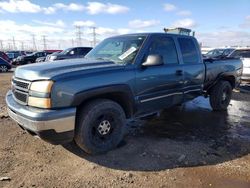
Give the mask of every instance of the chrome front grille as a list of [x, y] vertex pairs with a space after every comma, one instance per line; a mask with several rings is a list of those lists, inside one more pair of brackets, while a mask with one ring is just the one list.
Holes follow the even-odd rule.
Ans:
[[12, 81], [12, 90], [14, 97], [17, 102], [22, 104], [27, 105], [28, 101], [28, 99], [29, 93], [28, 93], [30, 85], [31, 82], [24, 80], [13, 78]]

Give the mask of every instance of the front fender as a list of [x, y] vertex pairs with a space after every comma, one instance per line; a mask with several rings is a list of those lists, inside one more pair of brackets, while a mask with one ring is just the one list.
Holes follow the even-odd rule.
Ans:
[[[120, 85], [102, 86], [104, 87], [95, 88], [77, 93], [74, 96], [73, 100], [71, 104], [73, 106], [77, 106], [79, 105], [88, 99], [95, 98], [99, 96], [107, 95], [113, 93], [120, 93], [126, 95], [128, 99], [134, 103], [134, 98], [131, 90], [128, 85], [122, 84], [118, 84]], [[129, 102], [128, 100], [127, 102]]]

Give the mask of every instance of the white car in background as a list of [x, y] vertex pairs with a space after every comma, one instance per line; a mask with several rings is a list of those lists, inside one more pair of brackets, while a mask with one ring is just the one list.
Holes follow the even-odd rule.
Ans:
[[240, 78], [244, 81], [250, 81], [250, 48], [244, 48], [240, 49], [237, 49], [232, 52], [229, 56], [230, 57], [241, 58], [241, 59], [243, 63], [243, 69], [242, 78]]

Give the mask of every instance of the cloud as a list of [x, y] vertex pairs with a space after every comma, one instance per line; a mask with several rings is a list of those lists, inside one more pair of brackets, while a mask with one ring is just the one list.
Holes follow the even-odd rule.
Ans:
[[33, 22], [39, 24], [49, 26], [64, 27], [65, 27], [65, 23], [61, 20], [57, 20], [56, 22], [50, 22], [35, 20], [33, 20]]
[[177, 15], [182, 16], [189, 16], [193, 13], [192, 12], [187, 10], [184, 10], [177, 12]]
[[21, 39], [29, 37], [31, 34], [40, 35], [50, 35], [57, 34], [63, 32], [63, 29], [61, 28], [50, 25], [48, 25], [53, 23], [47, 23], [43, 25], [35, 26], [27, 24], [18, 24], [15, 22], [11, 20], [0, 20], [1, 29], [0, 32], [0, 38], [2, 38], [6, 39], [13, 36], [17, 37]]
[[95, 22], [88, 20], [86, 21], [74, 21], [73, 25], [75, 26], [88, 27], [95, 26]]
[[1, 1], [0, 4], [0, 11], [3, 11], [13, 13], [37, 13], [42, 12], [46, 14], [51, 14], [55, 13], [58, 9], [69, 11], [80, 11], [84, 10], [84, 6], [80, 4], [71, 3], [69, 4], [58, 3], [51, 5], [53, 6], [45, 7], [41, 7], [40, 5], [32, 3], [31, 1], [27, 0], [11, 0], [7, 1]]
[[86, 8], [89, 14], [91, 14], [91, 15], [103, 13], [112, 14], [124, 13], [129, 11], [129, 8], [125, 6], [121, 5], [108, 3], [106, 4], [98, 2], [88, 2]]
[[189, 28], [196, 27], [197, 25], [197, 24], [193, 19], [189, 18], [185, 18], [185, 19], [178, 20], [173, 23], [172, 26], [173, 27], [180, 27]]
[[167, 3], [165, 4], [164, 5], [164, 10], [167, 12], [176, 12], [177, 15], [182, 16], [189, 16], [193, 13], [191, 11], [187, 10], [179, 10], [179, 8], [173, 4]]
[[53, 6], [47, 7], [42, 8], [43, 12], [46, 14], [52, 14], [57, 13], [55, 12], [59, 10], [68, 11], [82, 11], [86, 8], [83, 5], [74, 3], [67, 4], [59, 3], [54, 3], [56, 4], [51, 5]]
[[48, 8], [44, 8], [42, 9], [45, 14], [53, 14], [58, 10], [54, 7], [46, 7]]
[[173, 4], [168, 3], [164, 4], [164, 10], [168, 12], [174, 11], [178, 9], [177, 8], [174, 4]]
[[103, 27], [99, 27], [96, 29], [96, 33], [99, 35], [107, 35], [105, 36], [109, 35], [107, 36], [112, 35], [118, 34], [117, 33], [117, 31], [116, 30], [112, 28]]
[[140, 29], [152, 27], [157, 25], [161, 23], [160, 22], [159, 20], [146, 20], [134, 19], [136, 20], [129, 21], [129, 27], [137, 29]]
[[250, 32], [245, 31], [231, 30], [227, 30], [225, 31], [220, 31], [205, 33], [201, 33], [197, 32], [196, 35], [197, 39], [201, 42], [202, 42], [204, 46], [218, 47], [227, 46], [246, 46], [250, 44]]
[[250, 15], [248, 16], [246, 16], [244, 22], [238, 26], [241, 28], [250, 28]]
[[0, 4], [0, 11], [2, 11], [14, 13], [24, 12], [27, 13], [37, 13], [42, 11], [42, 9], [39, 5], [31, 3], [29, 0], [11, 0], [7, 1], [1, 1]]
[[95, 2], [88, 2], [85, 6], [84, 4], [70, 3], [69, 4], [59, 3], [52, 4], [51, 6], [45, 7], [41, 7], [40, 5], [33, 3], [29, 0], [8, 0], [10, 1], [4, 0], [6, 1], [0, 1], [0, 12], [21, 13], [37, 13], [42, 12], [45, 14], [53, 14], [57, 12], [58, 10], [69, 11], [82, 11], [86, 10], [87, 13], [92, 15], [101, 13], [112, 14], [124, 13], [129, 11], [129, 8], [125, 6], [116, 4]]
[[84, 5], [74, 3], [66, 4], [61, 3], [57, 3], [51, 6], [54, 7], [54, 8], [59, 10], [60, 9], [67, 11], [81, 11], [85, 9]]

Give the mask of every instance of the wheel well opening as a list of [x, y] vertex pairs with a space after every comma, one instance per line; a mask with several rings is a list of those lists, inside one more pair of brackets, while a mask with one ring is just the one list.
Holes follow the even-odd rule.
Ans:
[[233, 89], [235, 86], [235, 77], [233, 76], [226, 76], [222, 78], [223, 80], [228, 81], [231, 85]]
[[119, 104], [123, 109], [125, 113], [126, 117], [127, 118], [128, 118], [132, 117], [133, 113], [133, 105], [131, 101], [131, 98], [125, 94], [121, 92], [112, 92], [114, 93], [109, 93], [98, 95], [88, 98], [81, 102], [81, 103], [78, 107], [78, 109], [81, 108], [91, 101], [95, 100], [96, 99], [108, 99], [113, 101]]

